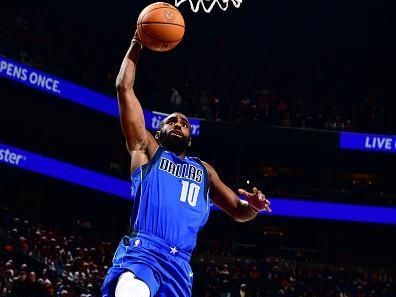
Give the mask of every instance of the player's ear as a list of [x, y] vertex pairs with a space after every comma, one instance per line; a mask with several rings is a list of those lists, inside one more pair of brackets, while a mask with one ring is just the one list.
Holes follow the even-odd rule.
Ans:
[[191, 147], [192, 142], [192, 138], [190, 137], [189, 136], [188, 147]]
[[155, 139], [158, 140], [159, 140], [160, 136], [160, 131], [156, 131], [155, 135], [154, 136]]

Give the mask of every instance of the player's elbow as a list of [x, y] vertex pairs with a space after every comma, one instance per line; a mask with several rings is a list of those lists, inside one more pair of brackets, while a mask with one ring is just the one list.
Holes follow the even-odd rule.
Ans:
[[131, 90], [133, 87], [134, 83], [133, 79], [132, 79], [127, 75], [120, 72], [117, 77], [116, 79], [115, 86], [117, 91], [120, 92]]
[[116, 89], [118, 93], [122, 93], [132, 89], [133, 88], [133, 84], [131, 83], [120, 80], [119, 82], [118, 78], [115, 84]]

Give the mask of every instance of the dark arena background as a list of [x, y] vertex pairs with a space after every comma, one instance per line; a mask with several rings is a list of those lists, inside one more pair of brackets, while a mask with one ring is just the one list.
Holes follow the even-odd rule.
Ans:
[[[394, 167], [396, 163], [396, 120], [393, 102], [396, 97], [395, 21], [391, 1], [292, 1], [245, 0], [238, 9], [232, 5], [224, 12], [215, 6], [211, 13], [193, 13], [186, 1], [179, 8], [185, 18], [186, 32], [183, 41], [169, 53], [159, 53], [143, 50], [137, 70], [136, 93], [144, 108], [147, 128], [155, 131], [166, 112], [181, 111], [193, 119], [193, 144], [190, 153], [214, 165], [222, 178], [233, 189], [259, 187], [271, 202], [272, 214], [266, 213], [247, 223], [237, 223], [213, 207], [209, 221], [200, 233], [192, 261], [194, 276], [193, 297], [335, 296], [340, 297], [396, 296], [395, 272], [396, 198]], [[27, 297], [97, 297], [120, 237], [131, 232], [129, 221], [133, 203], [129, 198], [130, 160], [120, 126], [116, 99], [115, 80], [121, 62], [133, 36], [139, 12], [153, 1], [0, 1], [0, 296]]]

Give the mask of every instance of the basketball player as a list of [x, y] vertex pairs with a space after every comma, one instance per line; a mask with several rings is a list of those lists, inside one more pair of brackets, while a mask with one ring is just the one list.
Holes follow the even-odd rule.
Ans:
[[186, 155], [186, 150], [191, 144], [191, 128], [188, 118], [180, 113], [173, 113], [164, 119], [154, 137], [146, 130], [142, 107], [133, 90], [136, 66], [139, 54], [143, 47], [135, 34], [121, 66], [116, 82], [122, 129], [126, 139], [127, 148], [131, 156], [131, 166], [132, 196], [134, 203], [131, 219], [133, 234], [123, 237], [114, 255], [113, 266], [109, 269], [102, 288], [103, 297], [150, 297], [154, 296], [169, 297], [186, 297], [191, 296], [193, 274], [189, 262], [191, 254], [196, 244], [197, 233], [207, 221], [210, 208], [210, 199], [235, 220], [241, 222], [252, 220], [261, 211], [271, 211], [269, 207], [270, 203], [260, 191], [254, 188], [252, 194], [240, 188], [239, 193], [247, 197], [247, 201], [241, 199], [227, 186], [221, 180], [213, 167], [207, 163]]

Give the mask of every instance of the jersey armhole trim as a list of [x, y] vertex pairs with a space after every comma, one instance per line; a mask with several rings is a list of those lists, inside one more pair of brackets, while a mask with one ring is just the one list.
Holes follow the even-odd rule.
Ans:
[[137, 173], [139, 169], [142, 171], [148, 167], [150, 165], [151, 165], [157, 161], [163, 150], [163, 148], [159, 145], [156, 150], [153, 156], [149, 161], [144, 164], [141, 165], [134, 170], [131, 174], [131, 180], [133, 180], [134, 176], [138, 174]]

